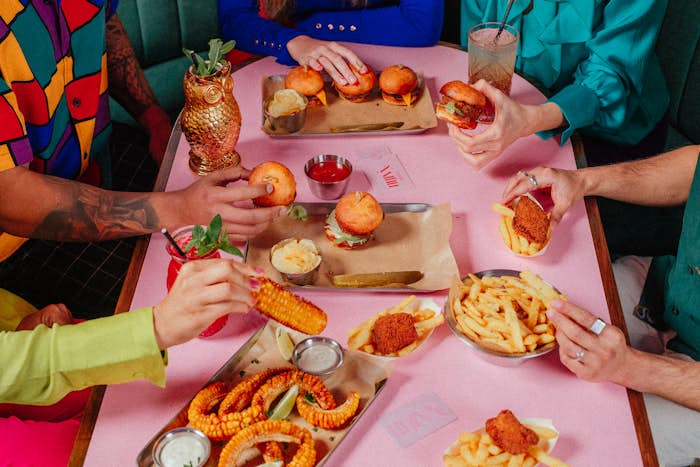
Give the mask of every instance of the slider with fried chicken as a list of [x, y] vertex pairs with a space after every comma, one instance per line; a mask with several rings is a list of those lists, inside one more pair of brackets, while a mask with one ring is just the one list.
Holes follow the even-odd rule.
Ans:
[[456, 80], [445, 83], [440, 90], [440, 94], [442, 95], [441, 102], [436, 105], [436, 117], [442, 120], [453, 124], [461, 128], [472, 129], [476, 127], [478, 119], [484, 110], [487, 103], [486, 97], [479, 91], [467, 84], [461, 81]]

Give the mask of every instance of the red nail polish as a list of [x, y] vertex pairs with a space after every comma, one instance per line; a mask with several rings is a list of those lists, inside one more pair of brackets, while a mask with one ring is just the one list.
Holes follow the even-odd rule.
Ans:
[[255, 270], [255, 272], [261, 275], [262, 275], [266, 272], [265, 271], [263, 268], [257, 267], [253, 270]]
[[253, 278], [251, 278], [250, 277], [249, 282], [251, 289], [255, 291], [259, 289], [260, 285], [260, 283], [257, 279]]

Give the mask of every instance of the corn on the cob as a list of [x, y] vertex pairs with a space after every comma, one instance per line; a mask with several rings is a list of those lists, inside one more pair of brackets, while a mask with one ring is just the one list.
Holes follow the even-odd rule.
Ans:
[[336, 429], [341, 427], [354, 416], [359, 406], [360, 398], [360, 394], [355, 391], [351, 391], [344, 403], [332, 410], [324, 410], [308, 402], [303, 396], [299, 396], [296, 401], [296, 406], [299, 413], [306, 421], [315, 426], [326, 429]]
[[279, 368], [268, 369], [243, 380], [230, 391], [223, 400], [220, 405], [218, 412], [219, 417], [223, 417], [230, 413], [242, 411], [249, 405], [255, 393], [264, 383], [267, 379], [275, 375], [292, 370], [292, 366]]
[[291, 467], [313, 467], [316, 463], [316, 453], [313, 440], [309, 431], [292, 423], [278, 420], [266, 420], [252, 425], [236, 434], [224, 447], [219, 458], [218, 467], [236, 466], [240, 457], [246, 450], [263, 441], [293, 442], [300, 445], [291, 461], [286, 466]]
[[335, 408], [336, 404], [332, 395], [321, 379], [316, 376], [297, 370], [293, 370], [270, 378], [255, 394], [250, 405], [266, 415], [271, 405], [278, 396], [289, 389], [294, 385], [298, 385], [301, 393], [311, 393], [321, 407], [328, 410]]
[[315, 305], [285, 289], [275, 282], [263, 277], [259, 279], [260, 285], [258, 290], [252, 293], [255, 300], [255, 307], [264, 314], [281, 323], [295, 330], [312, 335], [321, 333], [326, 328], [327, 320], [326, 313]]

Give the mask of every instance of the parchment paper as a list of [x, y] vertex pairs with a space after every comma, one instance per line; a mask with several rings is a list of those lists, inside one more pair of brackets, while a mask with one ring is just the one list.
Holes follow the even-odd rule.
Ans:
[[[338, 96], [337, 92], [331, 84], [327, 82], [325, 88], [328, 106], [319, 106], [307, 109], [305, 124], [299, 132], [290, 134], [282, 130], [273, 130], [267, 120], [263, 120], [262, 130], [271, 135], [298, 136], [313, 134], [331, 134], [331, 128], [343, 126], [398, 122], [404, 122], [401, 127], [390, 131], [421, 131], [438, 126], [430, 93], [427, 86], [423, 86], [423, 92], [421, 96], [411, 107], [387, 104], [381, 97], [380, 93], [375, 89], [370, 101], [359, 103], [352, 103]], [[262, 83], [262, 101], [276, 91], [284, 88], [284, 75], [276, 75], [263, 78]], [[362, 132], [357, 130], [349, 129], [342, 133]]]
[[[270, 248], [279, 241], [292, 237], [308, 238], [314, 241], [321, 251], [322, 260], [317, 281], [312, 287], [333, 287], [328, 274], [344, 274], [417, 270], [424, 273], [423, 279], [407, 286], [406, 290], [432, 291], [450, 288], [452, 276], [458, 275], [458, 268], [449, 243], [452, 225], [450, 204], [441, 204], [422, 212], [407, 212], [386, 214], [384, 221], [374, 233], [374, 238], [363, 246], [354, 250], [346, 250], [335, 246], [326, 237], [324, 232], [325, 216], [310, 216], [306, 222], [285, 218], [275, 221], [267, 230], [249, 242], [246, 262], [256, 267], [263, 268], [268, 276], [276, 281], [283, 282], [281, 275], [272, 267], [269, 257]], [[354, 290], [342, 288], [338, 290]]]

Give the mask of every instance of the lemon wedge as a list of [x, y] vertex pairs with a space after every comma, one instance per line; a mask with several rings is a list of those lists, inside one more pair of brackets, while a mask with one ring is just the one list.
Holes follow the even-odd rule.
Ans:
[[296, 399], [299, 393], [299, 389], [298, 385], [294, 385], [289, 389], [270, 413], [268, 418], [272, 420], [282, 420], [287, 418], [291, 412], [295, 404]]
[[284, 360], [289, 361], [292, 356], [293, 350], [295, 346], [289, 334], [282, 329], [278, 327], [275, 332], [276, 336], [276, 340], [279, 351], [281, 355]]

